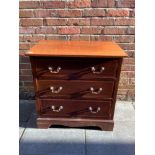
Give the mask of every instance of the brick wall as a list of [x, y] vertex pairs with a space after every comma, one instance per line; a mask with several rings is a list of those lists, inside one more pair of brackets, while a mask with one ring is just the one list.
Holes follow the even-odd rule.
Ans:
[[44, 39], [50, 40], [54, 39], [63, 40], [96, 40], [94, 41], [103, 40], [111, 40], [116, 42], [128, 53], [129, 57], [124, 59], [122, 69], [121, 76], [117, 98], [119, 100], [130, 100], [134, 99], [134, 69], [135, 65], [134, 58], [135, 41], [134, 34], [134, 0], [55, 0], [49, 1], [42, 0], [38, 1], [19, 1], [20, 10], [19, 8], [20, 24], [19, 28], [20, 33], [19, 37], [20, 37], [19, 47], [20, 55], [20, 98], [33, 98], [33, 89], [31, 69], [30, 63], [28, 57], [22, 56], [21, 52], [22, 53], [26, 51], [38, 41]]

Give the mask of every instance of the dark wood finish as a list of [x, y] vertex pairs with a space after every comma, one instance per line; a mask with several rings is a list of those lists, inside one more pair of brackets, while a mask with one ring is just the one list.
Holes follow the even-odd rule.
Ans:
[[107, 131], [112, 131], [114, 126], [114, 124], [113, 120], [109, 120], [97, 119], [78, 119], [70, 118], [72, 119], [68, 118], [39, 118], [41, 117], [37, 118], [37, 124], [38, 128], [41, 128], [46, 129], [52, 126], [53, 125], [60, 125], [60, 124], [65, 126], [76, 127], [100, 127], [102, 130]]
[[[110, 119], [111, 115], [111, 111], [112, 101], [109, 100], [105, 101], [101, 100], [102, 101], [84, 100], [71, 100], [53, 99], [43, 99], [45, 100], [40, 100], [40, 114], [39, 112], [40, 117], [65, 117], [74, 118], [99, 118]], [[52, 110], [52, 106], [56, 107], [54, 108], [56, 109]], [[62, 105], [63, 109], [59, 110]], [[88, 108], [92, 107], [92, 111]], [[97, 109], [100, 108], [100, 110]], [[54, 111], [55, 110], [57, 111]]]
[[109, 42], [77, 42], [45, 41], [41, 41], [29, 51], [26, 55], [29, 55], [32, 67], [33, 80], [35, 88], [36, 96], [36, 110], [38, 114], [37, 123], [39, 128], [47, 128], [53, 125], [63, 125], [72, 127], [91, 126], [97, 126], [104, 130], [110, 131], [113, 130], [114, 123], [113, 120], [115, 108], [116, 98], [120, 74], [121, 70], [122, 58], [127, 55], [115, 43]]
[[[72, 79], [76, 80], [80, 79], [84, 80], [84, 79], [88, 80], [89, 79], [95, 79], [95, 80], [99, 79], [101, 80], [105, 78], [111, 78], [115, 79], [118, 66], [118, 60], [117, 58], [101, 59], [89, 58], [91, 59], [81, 58], [83, 59], [75, 58], [63, 58], [39, 57], [34, 57], [34, 62], [32, 63], [35, 63], [36, 67], [34, 76], [35, 76], [39, 79], [67, 79], [71, 80]], [[95, 68], [97, 72], [100, 72], [101, 67], [104, 67], [104, 71], [102, 73], [98, 74], [94, 74], [91, 69], [92, 69], [93, 66]], [[50, 72], [49, 67], [53, 67], [53, 70], [56, 71], [58, 67], [61, 67], [61, 69], [57, 74], [53, 73]]]
[[[37, 83], [37, 97], [42, 98], [61, 98], [80, 99], [108, 99], [106, 98], [112, 99], [114, 85], [114, 81], [90, 81], [68, 80], [70, 81], [58, 80], [53, 81], [51, 80], [38, 80]], [[63, 89], [58, 93], [53, 93], [50, 88], [54, 86], [54, 90], [57, 91], [61, 88]], [[94, 87], [94, 91], [90, 90]], [[101, 88], [101, 92], [100, 90]]]

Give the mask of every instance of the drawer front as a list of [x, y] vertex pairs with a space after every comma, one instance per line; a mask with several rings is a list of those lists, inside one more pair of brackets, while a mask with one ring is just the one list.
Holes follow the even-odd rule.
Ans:
[[118, 66], [118, 59], [111, 59], [113, 58], [105, 59], [92, 59], [80, 58], [82, 59], [76, 58], [50, 58], [44, 57], [46, 58], [35, 58], [35, 67], [36, 65], [35, 73], [34, 77], [35, 76], [39, 79], [74, 79], [72, 80], [79, 79], [96, 79], [111, 78], [115, 78]]
[[52, 98], [77, 99], [111, 99], [113, 94], [114, 82], [115, 81], [89, 81], [71, 80], [51, 80], [37, 80], [37, 97], [42, 98]]
[[61, 117], [80, 118], [101, 118], [110, 119], [111, 115], [111, 109], [112, 103], [109, 99], [109, 101], [91, 101], [93, 100], [88, 101], [82, 100], [62, 100], [60, 99], [50, 100], [45, 99], [47, 100], [39, 100], [40, 106], [40, 116], [43, 117]]

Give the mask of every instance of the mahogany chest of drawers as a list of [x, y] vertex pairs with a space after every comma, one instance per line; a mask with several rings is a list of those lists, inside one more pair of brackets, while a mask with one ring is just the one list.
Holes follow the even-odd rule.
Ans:
[[34, 84], [36, 97], [36, 108], [38, 116], [37, 120], [37, 124], [39, 128], [47, 128], [53, 125], [63, 125], [72, 127], [91, 126], [97, 126], [104, 130], [113, 130], [114, 122], [113, 120], [115, 107], [116, 98], [121, 67], [123, 57], [128, 56], [116, 43], [112, 42], [107, 42], [79, 41], [41, 41], [31, 48], [25, 55], [30, 56]]

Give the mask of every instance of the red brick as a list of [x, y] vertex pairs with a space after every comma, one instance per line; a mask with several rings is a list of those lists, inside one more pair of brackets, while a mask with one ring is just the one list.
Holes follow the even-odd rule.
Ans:
[[45, 38], [45, 36], [43, 35], [37, 35], [33, 36], [24, 36], [24, 41], [29, 42], [37, 42], [41, 40], [44, 40]]
[[32, 75], [32, 73], [31, 69], [21, 69], [21, 75]]
[[126, 28], [122, 28], [112, 27], [113, 28], [106, 27], [105, 29], [104, 27], [104, 32], [102, 33], [107, 34], [113, 34], [111, 35], [118, 34], [126, 34], [127, 29]]
[[35, 33], [35, 29], [37, 29], [32, 27], [32, 28], [25, 27], [21, 27], [20, 29], [19, 27], [19, 33], [22, 34], [34, 34]]
[[135, 17], [135, 10], [130, 10], [130, 17]]
[[112, 36], [98, 35], [93, 35], [95, 36], [92, 35], [90, 39], [94, 41], [112, 41]]
[[30, 69], [31, 67], [30, 63], [20, 63], [19, 66], [20, 69]]
[[108, 3], [107, 0], [93, 0], [91, 4], [92, 7], [99, 8], [104, 7], [108, 7]]
[[58, 34], [80, 34], [80, 28], [76, 27], [65, 27], [63, 28], [59, 28], [58, 30]]
[[52, 9], [61, 8], [65, 8], [65, 2], [63, 1], [44, 1], [42, 2], [41, 2], [43, 6], [43, 8], [50, 9], [51, 8]]
[[20, 10], [19, 13], [19, 17], [22, 18], [27, 18], [32, 17], [30, 18], [34, 17], [33, 12], [32, 10]]
[[20, 56], [19, 59], [20, 63], [30, 63], [30, 61], [29, 57], [25, 56]]
[[57, 33], [57, 29], [52, 27], [38, 27], [36, 30], [36, 34], [56, 34]]
[[[24, 81], [24, 86], [32, 86], [33, 88], [33, 82], [31, 81], [27, 82], [29, 81]], [[32, 88], [31, 87], [31, 89], [32, 89]]]
[[135, 6], [135, 1], [133, 0], [118, 0], [120, 1], [116, 1], [116, 7], [125, 8], [134, 8]]
[[88, 35], [72, 35], [71, 37], [70, 35], [70, 40], [79, 40], [77, 41], [82, 40], [89, 41], [90, 40], [90, 36]]
[[78, 19], [73, 18], [75, 19], [70, 18], [69, 20], [68, 18], [67, 25], [70, 26], [89, 26], [90, 24], [90, 19], [84, 18], [80, 19], [76, 18]]
[[131, 65], [135, 64], [135, 59], [133, 58], [124, 58], [123, 60], [123, 64], [133, 64]]
[[98, 27], [93, 27], [95, 28], [89, 27], [83, 27], [81, 30], [81, 34], [101, 34], [102, 28]]
[[58, 17], [58, 13], [57, 10], [34, 10], [34, 16], [37, 17], [43, 18], [48, 17]]
[[46, 25], [49, 26], [65, 26], [67, 24], [67, 20], [65, 19], [57, 18], [59, 19], [46, 19]]
[[78, 17], [82, 17], [82, 11], [80, 10], [58, 10], [58, 16], [61, 17], [74, 17], [74, 18]]
[[76, 0], [72, 1], [66, 2], [66, 6], [69, 8], [87, 8], [91, 6], [91, 0]]
[[129, 36], [116, 36], [114, 37], [114, 41], [118, 43], [133, 43], [135, 41], [135, 37], [131, 35], [127, 35]]
[[115, 0], [107, 0], [108, 6], [110, 8], [116, 7], [115, 6]]
[[42, 26], [43, 24], [43, 20], [41, 19], [20, 19], [20, 25], [23, 26]]
[[124, 71], [134, 71], [135, 70], [135, 66], [130, 64], [125, 64], [124, 66], [123, 64], [121, 70]]
[[24, 40], [24, 36], [19, 36], [19, 42], [23, 42]]
[[127, 19], [123, 18], [125, 19], [115, 19], [114, 24], [115, 25], [120, 25], [133, 26], [135, 25], [135, 20], [131, 18]]
[[124, 44], [125, 43], [121, 44], [123, 43], [119, 43], [120, 47], [124, 49], [125, 50], [135, 50], [135, 45], [133, 44], [126, 44], [128, 43]]
[[89, 17], [100, 17], [105, 16], [105, 12], [104, 9], [85, 9], [84, 11], [84, 15], [82, 16]]
[[135, 32], [135, 28], [133, 27], [129, 27], [127, 30], [127, 34], [133, 34], [134, 36]]
[[20, 81], [32, 81], [32, 79], [33, 79], [31, 75], [21, 75], [19, 78]]
[[19, 4], [19, 8], [22, 9], [34, 9], [42, 7], [41, 6], [39, 1], [20, 1]]
[[47, 37], [46, 35], [46, 40], [68, 40], [68, 37], [65, 35], [48, 35]]
[[30, 44], [28, 43], [20, 43], [19, 48], [21, 50], [28, 50], [30, 48]]
[[107, 10], [106, 15], [106, 16], [117, 17], [124, 17], [129, 16], [129, 12], [130, 14], [129, 10], [121, 9], [122, 10], [113, 9], [109, 9], [111, 10]]
[[128, 57], [134, 58], [135, 56], [135, 51], [133, 50], [127, 50], [126, 52], [128, 55]]
[[114, 19], [110, 19], [98, 18], [93, 18], [95, 19], [91, 19], [91, 25], [94, 26], [103, 26], [110, 25], [114, 25]]

